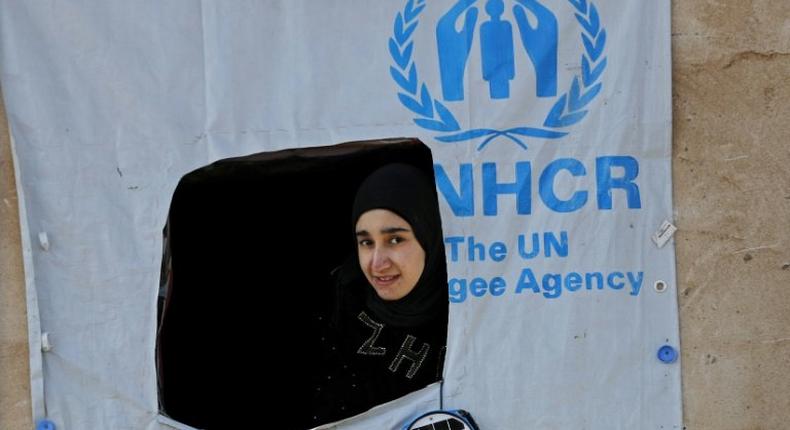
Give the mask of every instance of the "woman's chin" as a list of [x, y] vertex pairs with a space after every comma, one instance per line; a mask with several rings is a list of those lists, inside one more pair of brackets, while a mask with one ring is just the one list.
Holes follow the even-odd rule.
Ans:
[[392, 301], [400, 299], [402, 297], [399, 297], [397, 293], [387, 288], [376, 288], [376, 292], [379, 297], [383, 300], [388, 301]]
[[377, 294], [382, 300], [387, 301], [393, 301], [398, 300], [404, 297], [406, 295], [394, 285], [388, 286], [380, 286], [376, 285], [374, 288]]

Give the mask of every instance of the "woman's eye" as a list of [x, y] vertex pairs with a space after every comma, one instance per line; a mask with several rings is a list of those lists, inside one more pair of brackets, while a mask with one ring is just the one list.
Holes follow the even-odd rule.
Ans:
[[372, 241], [368, 239], [364, 239], [359, 241], [359, 246], [366, 247], [370, 246], [372, 243]]
[[399, 243], [403, 242], [404, 239], [400, 237], [396, 236], [391, 238], [390, 238], [389, 242], [394, 245]]

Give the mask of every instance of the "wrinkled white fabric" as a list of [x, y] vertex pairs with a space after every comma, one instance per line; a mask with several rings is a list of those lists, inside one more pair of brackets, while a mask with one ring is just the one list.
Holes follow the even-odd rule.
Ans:
[[[169, 428], [158, 420], [154, 354], [156, 301], [161, 253], [161, 232], [174, 188], [183, 174], [218, 159], [266, 151], [386, 137], [418, 136], [433, 150], [448, 254], [452, 296], [443, 406], [469, 410], [483, 429], [566, 428], [608, 429], [677, 428], [681, 425], [680, 364], [660, 362], [656, 354], [663, 344], [679, 350], [673, 243], [659, 249], [650, 238], [664, 220], [672, 221], [671, 180], [670, 1], [507, 1], [497, 18], [496, 1], [460, 1], [458, 19], [451, 19], [455, 1], [389, 1], [374, 5], [364, 1], [221, 1], [134, 2], [111, 0], [72, 2], [2, 2], [0, 74], [17, 163], [27, 264], [35, 418], [48, 417], [63, 429]], [[438, 401], [438, 387], [402, 400], [340, 428], [397, 428]], [[538, 61], [541, 40], [549, 40], [557, 29], [556, 92], [538, 98]], [[458, 33], [474, 9], [476, 14], [466, 62], [451, 49], [464, 49], [467, 34]], [[508, 97], [492, 98], [490, 80], [507, 81]], [[462, 101], [443, 91], [442, 78], [464, 91]], [[54, 348], [41, 356], [38, 332], [47, 332]], [[522, 135], [525, 129], [568, 134], [563, 137]], [[48, 233], [49, 251], [35, 245], [40, 232]], [[662, 280], [670, 287], [660, 294], [652, 286]], [[462, 81], [452, 79], [452, 70], [463, 72]], [[534, 234], [539, 252], [531, 255]]]

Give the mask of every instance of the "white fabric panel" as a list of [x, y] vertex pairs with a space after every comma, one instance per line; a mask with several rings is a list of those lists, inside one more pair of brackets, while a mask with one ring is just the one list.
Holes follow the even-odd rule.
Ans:
[[[26, 248], [30, 314], [40, 307], [40, 331], [49, 333], [54, 348], [40, 359], [35, 325], [31, 325], [31, 362], [34, 378], [43, 370], [44, 399], [35, 399], [35, 418], [49, 417], [61, 428], [159, 428], [154, 361], [155, 322], [162, 228], [174, 188], [181, 175], [217, 159], [285, 148], [327, 145], [345, 141], [415, 135], [431, 147], [437, 168], [446, 174], [439, 193], [446, 238], [460, 238], [458, 259], [447, 264], [453, 286], [467, 280], [466, 298], [452, 303], [443, 406], [469, 410], [484, 429], [563, 428], [677, 428], [681, 427], [680, 362], [662, 363], [655, 355], [665, 343], [679, 350], [673, 245], [658, 248], [650, 238], [664, 220], [672, 220], [671, 172], [670, 1], [639, 2], [566, 0], [506, 1], [501, 19], [511, 25], [513, 49], [507, 49], [505, 36], [482, 36], [484, 23], [492, 23], [496, 1], [389, 0], [373, 6], [366, 1], [74, 1], [66, 2], [3, 2], [1, 17], [0, 75], [15, 149]], [[541, 10], [540, 3], [557, 22], [557, 89], [544, 97], [536, 96], [537, 71], [523, 44], [515, 8]], [[455, 101], [442, 90], [443, 73], [436, 39], [441, 20], [457, 3], [461, 14], [455, 30], [474, 7], [478, 12], [462, 80], [463, 100]], [[613, 275], [614, 287], [566, 289], [555, 299], [517, 284], [528, 268], [540, 284], [546, 274], [561, 274], [564, 283], [569, 273]], [[398, 401], [387, 413], [375, 410], [364, 417], [366, 428], [396, 428], [420, 409], [437, 389]], [[561, 239], [567, 236], [567, 255], [520, 257], [517, 237], [538, 234], [542, 253], [544, 235]], [[495, 63], [494, 76], [506, 77], [507, 52], [513, 53], [514, 78], [508, 81], [508, 97], [493, 99], [481, 69]], [[484, 172], [496, 168], [495, 183], [513, 183], [528, 161], [530, 190], [524, 189], [520, 214], [515, 193], [499, 194]], [[639, 173], [625, 183], [638, 189], [638, 200], [621, 188], [611, 189], [612, 209], [600, 207], [601, 185], [614, 184], [636, 165]], [[467, 256], [468, 238], [488, 247], [498, 241], [508, 248], [502, 260]], [[469, 283], [478, 276], [488, 282], [498, 275], [507, 284], [494, 294], [477, 284], [472, 295]], [[541, 30], [526, 42], [550, 36], [550, 20], [527, 12], [530, 22]], [[458, 214], [449, 192], [472, 191], [458, 199], [471, 203], [473, 215]], [[504, 131], [450, 143], [441, 141], [473, 129]], [[575, 207], [561, 205], [579, 191], [587, 191], [586, 202]], [[408, 78], [411, 65], [416, 73], [410, 82], [398, 82], [389, 71], [391, 67]], [[550, 113], [564, 95], [571, 103], [557, 116]], [[50, 250], [36, 246], [40, 231], [49, 234]], [[540, 179], [549, 165], [558, 168], [553, 181]], [[627, 163], [627, 167], [598, 167], [599, 160]], [[511, 130], [526, 128], [545, 135], [532, 138]], [[660, 279], [670, 286], [661, 294], [652, 287]], [[496, 201], [496, 215], [486, 214], [486, 201]], [[559, 202], [547, 203], [541, 193], [554, 194]], [[599, 178], [610, 171], [614, 182]], [[504, 24], [487, 26], [501, 32]]]
[[409, 394], [399, 399], [377, 406], [362, 414], [335, 423], [323, 425], [315, 428], [315, 430], [365, 430], [374, 428], [399, 429], [412, 419], [416, 418], [426, 412], [439, 409], [440, 383], [435, 383], [425, 388]]

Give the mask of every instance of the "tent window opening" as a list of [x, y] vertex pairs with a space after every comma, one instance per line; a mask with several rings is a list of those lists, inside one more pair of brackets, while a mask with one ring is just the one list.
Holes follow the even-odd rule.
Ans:
[[[310, 428], [357, 414], [432, 383], [441, 378], [446, 340], [447, 314], [447, 279], [440, 224], [427, 230], [423, 219], [402, 212], [393, 218], [377, 218], [371, 210], [358, 217], [367, 230], [354, 232], [351, 210], [361, 184], [381, 167], [401, 162], [404, 171], [429, 182], [434, 208], [436, 199], [430, 150], [416, 139], [390, 139], [264, 153], [218, 161], [183, 176], [174, 193], [164, 234], [156, 355], [160, 408], [164, 415], [197, 428], [226, 428], [264, 421], [279, 428]], [[413, 261], [413, 245], [401, 245], [412, 238], [428, 251], [423, 258], [441, 287], [441, 305], [430, 309], [431, 318], [412, 324], [385, 310], [394, 303], [381, 292], [402, 279], [424, 280], [426, 276], [389, 268], [393, 261]], [[379, 244], [405, 250], [406, 256], [370, 257], [369, 264], [381, 264], [369, 273], [359, 267], [364, 255], [358, 249]], [[428, 230], [438, 235], [441, 252], [425, 245]], [[364, 279], [371, 275], [379, 290]], [[430, 265], [434, 256], [442, 264]], [[389, 205], [373, 202], [371, 208]]]

